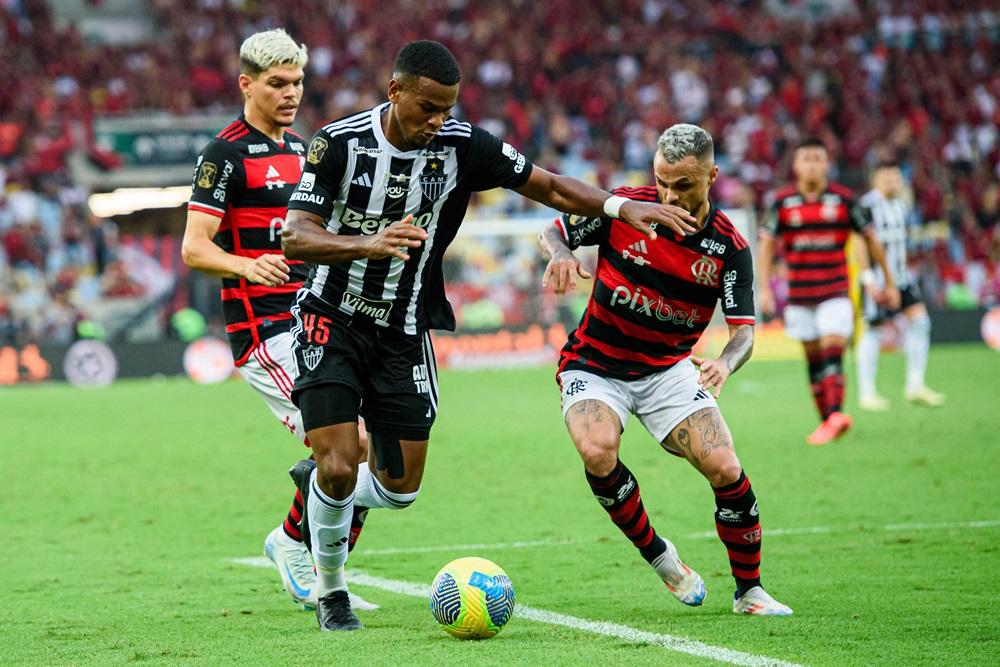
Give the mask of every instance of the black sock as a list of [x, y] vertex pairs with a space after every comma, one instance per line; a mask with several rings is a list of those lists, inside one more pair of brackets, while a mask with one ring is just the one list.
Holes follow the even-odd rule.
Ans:
[[742, 471], [740, 477], [736, 482], [720, 488], [713, 488], [716, 498], [715, 520], [719, 537], [727, 548], [732, 573], [736, 581], [738, 597], [754, 586], [760, 586], [761, 537], [762, 533], [758, 515], [756, 499], [748, 479]]
[[607, 477], [596, 477], [587, 472], [586, 477], [597, 500], [608, 513], [615, 524], [633, 543], [646, 561], [650, 563], [665, 551], [665, 545], [650, 524], [640, 496], [638, 483], [626, 467], [619, 460], [613, 470]]

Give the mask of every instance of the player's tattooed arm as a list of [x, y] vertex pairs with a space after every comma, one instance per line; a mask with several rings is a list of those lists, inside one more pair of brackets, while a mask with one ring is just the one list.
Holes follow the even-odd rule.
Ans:
[[591, 275], [583, 266], [570, 249], [558, 225], [554, 223], [545, 228], [539, 235], [537, 245], [543, 259], [548, 262], [543, 278], [542, 286], [546, 288], [551, 280], [555, 294], [562, 295], [568, 290], [575, 289], [578, 276], [585, 279], [591, 279]]
[[692, 363], [699, 368], [700, 374], [698, 382], [705, 390], [714, 389], [713, 396], [718, 398], [724, 385], [731, 374], [737, 370], [750, 358], [753, 349], [754, 333], [753, 325], [748, 324], [729, 325], [730, 339], [718, 359], [708, 359], [695, 356], [690, 357]]

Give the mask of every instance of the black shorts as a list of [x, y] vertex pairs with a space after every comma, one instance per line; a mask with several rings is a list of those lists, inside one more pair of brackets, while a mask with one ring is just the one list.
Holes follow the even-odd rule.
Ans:
[[[334, 384], [346, 387], [361, 399], [367, 431], [395, 437], [402, 440], [427, 440], [436, 415], [437, 405], [437, 378], [435, 361], [429, 333], [409, 335], [395, 329], [379, 326], [364, 315], [352, 316], [334, 309], [311, 294], [305, 294], [292, 310], [297, 322], [291, 331], [296, 339], [293, 347], [298, 370], [291, 399], [303, 412], [303, 421], [317, 427], [321, 425], [300, 404], [301, 394], [313, 388]], [[330, 424], [348, 421], [342, 418]], [[356, 409], [352, 418], [358, 418]]]
[[882, 324], [907, 308], [923, 301], [920, 289], [916, 282], [900, 288], [901, 303], [899, 310], [891, 310], [887, 307], [876, 304], [866, 291], [863, 297], [863, 305], [864, 319], [868, 324], [877, 326]]

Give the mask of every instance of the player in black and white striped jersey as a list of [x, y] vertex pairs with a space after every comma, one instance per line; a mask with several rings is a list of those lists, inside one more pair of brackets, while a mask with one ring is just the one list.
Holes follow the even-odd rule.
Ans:
[[[682, 234], [695, 232], [692, 215], [675, 206], [629, 200], [536, 167], [515, 149], [481, 128], [449, 118], [458, 96], [460, 72], [451, 52], [434, 41], [409, 42], [396, 56], [387, 104], [328, 124], [312, 137], [302, 178], [292, 196], [282, 238], [285, 256], [316, 264], [295, 305], [298, 371], [292, 398], [301, 409], [317, 467], [303, 486], [308, 491], [307, 512], [319, 592], [318, 619], [322, 630], [351, 630], [363, 627], [348, 605], [344, 571], [353, 505], [401, 509], [415, 501], [422, 477], [430, 430], [437, 411], [436, 369], [428, 329], [455, 327], [455, 317], [445, 297], [442, 263], [444, 250], [455, 237], [473, 192], [503, 186], [559, 210], [580, 215], [616, 217], [655, 239], [654, 225]], [[362, 401], [369, 434], [369, 466], [359, 469], [357, 418]]]
[[886, 162], [878, 165], [872, 177], [873, 188], [859, 202], [870, 210], [876, 235], [884, 247], [887, 265], [900, 292], [900, 311], [889, 310], [881, 297], [884, 277], [879, 267], [872, 268], [866, 253], [859, 253], [866, 327], [859, 342], [857, 358], [857, 369], [859, 389], [859, 408], [872, 411], [884, 411], [890, 408], [890, 401], [876, 392], [876, 380], [883, 324], [901, 311], [907, 321], [904, 339], [907, 371], [904, 395], [909, 402], [927, 406], [941, 406], [946, 398], [925, 386], [925, 374], [929, 351], [931, 322], [916, 279], [907, 264], [908, 227], [913, 213], [902, 195], [903, 179], [898, 163]]

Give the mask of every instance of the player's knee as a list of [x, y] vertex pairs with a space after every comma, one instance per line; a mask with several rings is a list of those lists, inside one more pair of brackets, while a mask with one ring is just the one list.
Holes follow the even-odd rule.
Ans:
[[929, 334], [931, 329], [931, 321], [929, 315], [925, 312], [910, 320], [909, 327], [915, 332], [921, 334]]
[[316, 458], [317, 469], [316, 474], [321, 488], [331, 488], [339, 491], [353, 489], [357, 475], [357, 463], [340, 456], [334, 454]]
[[703, 467], [701, 470], [713, 488], [720, 488], [732, 484], [738, 480], [742, 471], [741, 465], [737, 458], [734, 456], [723, 457], [709, 465]]
[[596, 439], [587, 438], [577, 444], [577, 448], [588, 472], [597, 476], [606, 476], [614, 470], [618, 457], [617, 447], [613, 446], [609, 443]]

